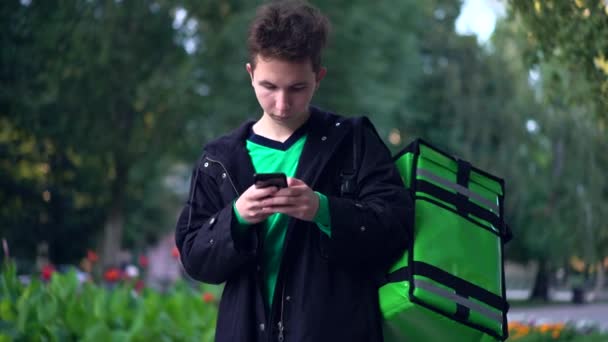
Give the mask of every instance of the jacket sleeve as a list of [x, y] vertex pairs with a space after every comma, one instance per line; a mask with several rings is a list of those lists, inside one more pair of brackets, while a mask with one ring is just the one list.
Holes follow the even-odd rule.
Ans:
[[254, 225], [246, 234], [238, 230], [238, 221], [233, 211], [232, 202], [224, 204], [220, 193], [220, 189], [214, 178], [210, 175], [201, 171], [197, 165], [192, 175], [189, 198], [178, 219], [175, 236], [182, 263], [186, 272], [193, 278], [200, 281], [213, 284], [219, 284], [255, 265], [255, 259], [257, 242]]
[[411, 225], [408, 220], [412, 219], [413, 207], [411, 195], [404, 185], [391, 157], [390, 152], [379, 137], [371, 123], [366, 119], [363, 123], [361, 139], [358, 143], [359, 147], [360, 160], [357, 173], [357, 194], [354, 199], [338, 197], [329, 197], [332, 234], [330, 241], [330, 255], [342, 262], [358, 267], [384, 268], [401, 255], [406, 248]]

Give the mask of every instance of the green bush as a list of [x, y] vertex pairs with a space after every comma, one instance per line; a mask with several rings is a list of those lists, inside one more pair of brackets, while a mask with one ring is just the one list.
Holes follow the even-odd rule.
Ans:
[[211, 290], [216, 292], [212, 294], [206, 293], [203, 297], [203, 292], [206, 288], [194, 289], [184, 282], [179, 283], [166, 293], [160, 293], [151, 289], [144, 289], [140, 294], [135, 290], [133, 282], [123, 282], [110, 289], [91, 283], [80, 284], [74, 271], [64, 274], [54, 273], [49, 283], [34, 279], [27, 285], [21, 284], [17, 276], [14, 264], [6, 263], [1, 276], [0, 311], [0, 341], [164, 341], [213, 341], [217, 309], [215, 301], [217, 294], [217, 288]]

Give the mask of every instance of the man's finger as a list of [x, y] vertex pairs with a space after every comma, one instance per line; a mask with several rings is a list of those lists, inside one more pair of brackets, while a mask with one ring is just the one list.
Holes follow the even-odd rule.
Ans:
[[279, 188], [272, 186], [271, 187], [261, 188], [256, 188], [252, 189], [249, 198], [253, 200], [258, 200], [267, 197], [271, 196], [277, 192]]
[[295, 178], [287, 178], [287, 182], [289, 187], [294, 186], [298, 186], [305, 185], [307, 184], [303, 181], [299, 179]]
[[267, 198], [262, 201], [261, 202], [261, 206], [264, 207], [282, 206], [289, 205], [293, 205], [293, 197], [287, 196], [272, 196], [274, 197]]
[[287, 205], [283, 206], [279, 206], [269, 207], [264, 208], [264, 212], [267, 213], [277, 213], [284, 214], [290, 216], [294, 216], [299, 210], [297, 206]]
[[300, 196], [305, 189], [306, 188], [298, 187], [289, 187], [287, 188], [282, 188], [272, 195], [274, 197], [293, 197]]

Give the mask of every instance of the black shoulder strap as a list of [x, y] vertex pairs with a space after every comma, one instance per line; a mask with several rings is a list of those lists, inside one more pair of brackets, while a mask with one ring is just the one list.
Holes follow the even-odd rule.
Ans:
[[359, 149], [358, 142], [360, 142], [362, 137], [362, 122], [362, 118], [357, 117], [352, 120], [353, 127], [352, 144], [353, 151], [352, 154], [352, 162], [351, 169], [347, 170], [343, 170], [340, 175], [341, 179], [341, 197], [351, 198], [355, 198], [357, 190], [357, 185], [356, 180], [357, 176], [357, 172], [359, 164]]

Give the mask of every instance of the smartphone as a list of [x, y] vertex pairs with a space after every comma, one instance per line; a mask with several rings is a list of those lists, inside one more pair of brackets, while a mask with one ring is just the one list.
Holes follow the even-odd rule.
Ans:
[[275, 186], [279, 188], [283, 188], [287, 187], [287, 176], [283, 173], [254, 173], [254, 183], [257, 188], [263, 188], [271, 186]]

